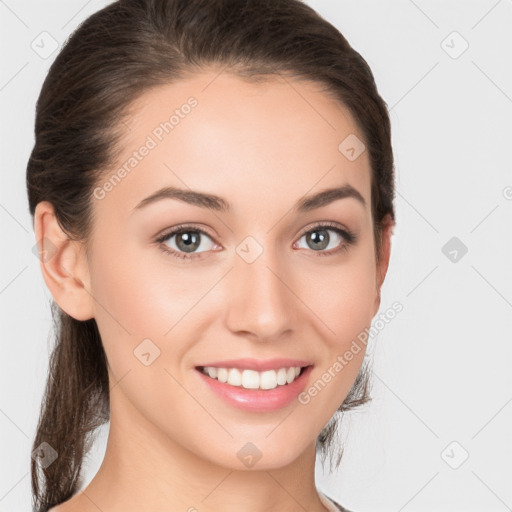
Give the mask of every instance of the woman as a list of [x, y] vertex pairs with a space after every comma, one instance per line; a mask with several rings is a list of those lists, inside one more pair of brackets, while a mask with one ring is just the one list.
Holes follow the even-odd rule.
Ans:
[[[388, 266], [394, 215], [393, 160], [388, 113], [367, 64], [332, 25], [299, 0], [119, 0], [91, 16], [73, 33], [51, 67], [37, 103], [35, 145], [26, 169], [29, 204], [41, 253], [41, 271], [55, 302], [57, 338], [35, 440], [32, 473], [34, 510], [62, 512], [168, 510], [326, 511], [347, 510], [318, 490], [313, 482], [316, 452], [333, 456], [337, 415], [369, 400], [364, 334], [380, 306], [380, 291]], [[107, 448], [100, 470], [81, 492], [81, 464], [90, 447], [95, 428], [110, 420]]]

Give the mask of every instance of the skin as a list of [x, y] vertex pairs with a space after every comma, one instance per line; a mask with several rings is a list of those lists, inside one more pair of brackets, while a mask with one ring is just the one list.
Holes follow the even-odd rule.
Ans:
[[[56, 221], [51, 203], [42, 202], [37, 205], [34, 225], [37, 239], [47, 238], [57, 247], [54, 257], [40, 263], [44, 279], [59, 307], [78, 320], [96, 319], [108, 359], [111, 394], [111, 419], [107, 449], [101, 468], [86, 489], [52, 510], [62, 512], [166, 510], [233, 511], [325, 511], [314, 482], [315, 440], [348, 393], [361, 366], [366, 346], [306, 406], [296, 401], [279, 411], [254, 413], [240, 410], [221, 401], [199, 378], [194, 366], [217, 360], [244, 357], [260, 359], [292, 356], [315, 364], [307, 386], [316, 381], [370, 324], [380, 305], [380, 290], [388, 267], [392, 223], [385, 229], [380, 260], [375, 261], [373, 228], [370, 205], [370, 166], [367, 150], [351, 162], [337, 148], [350, 133], [364, 139], [348, 110], [322, 91], [318, 83], [276, 76], [267, 83], [251, 84], [231, 74], [212, 69], [147, 92], [133, 103], [118, 167], [143, 144], [154, 128], [193, 95], [199, 103], [104, 199], [94, 199], [95, 221], [89, 254], [80, 243], [68, 240]], [[212, 234], [201, 236], [200, 258], [183, 260], [164, 253], [154, 240], [166, 230], [190, 222]], [[166, 185], [216, 194], [231, 202], [232, 213], [216, 212], [175, 199], [165, 199], [133, 213], [134, 207], [147, 196]], [[301, 197], [348, 183], [358, 190], [366, 201], [366, 207], [353, 198], [339, 199], [318, 209], [298, 215], [292, 208]], [[331, 231], [327, 249], [316, 249], [302, 233], [320, 221], [330, 221], [357, 234], [357, 241], [345, 251], [332, 252], [346, 241]], [[147, 337], [160, 349], [160, 356], [147, 367], [134, 356], [134, 350]], [[252, 263], [247, 263], [235, 250], [248, 235], [257, 240], [264, 252]], [[257, 446], [263, 456], [252, 468], [245, 467], [236, 454], [248, 441]], [[177, 235], [160, 244], [178, 251]]]

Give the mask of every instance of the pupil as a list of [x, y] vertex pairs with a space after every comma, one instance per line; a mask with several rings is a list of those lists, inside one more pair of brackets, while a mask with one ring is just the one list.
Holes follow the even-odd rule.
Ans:
[[192, 252], [198, 248], [199, 244], [199, 234], [192, 232], [187, 232], [178, 234], [177, 239], [177, 244], [180, 249], [186, 252]]
[[[328, 246], [329, 240], [329, 236], [327, 230], [317, 230], [313, 232], [312, 232], [308, 238], [312, 241], [313, 245], [312, 249], [313, 248], [320, 249], [324, 249]], [[315, 234], [317, 234], [320, 233], [319, 237]]]

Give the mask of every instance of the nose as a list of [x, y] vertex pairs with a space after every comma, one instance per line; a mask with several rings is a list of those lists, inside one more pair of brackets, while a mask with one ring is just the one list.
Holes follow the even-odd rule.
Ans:
[[273, 256], [269, 250], [264, 250], [256, 260], [250, 263], [241, 257], [236, 257], [234, 267], [230, 273], [226, 283], [228, 300], [229, 305], [226, 318], [227, 328], [235, 334], [250, 336], [255, 340], [262, 341], [276, 341], [291, 334], [297, 327], [302, 304], [293, 289], [294, 285], [292, 271], [284, 269], [284, 262]]

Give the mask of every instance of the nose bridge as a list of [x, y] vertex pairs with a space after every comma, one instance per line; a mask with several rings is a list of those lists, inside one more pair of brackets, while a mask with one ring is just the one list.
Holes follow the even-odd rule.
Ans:
[[228, 292], [231, 296], [230, 307], [228, 314], [228, 326], [233, 332], [238, 331], [249, 332], [262, 341], [277, 338], [293, 327], [296, 322], [296, 317], [294, 312], [297, 307], [297, 302], [289, 288], [288, 277], [290, 273], [285, 271], [286, 263], [277, 253], [274, 248], [267, 247], [248, 236], [237, 248], [237, 253]]

